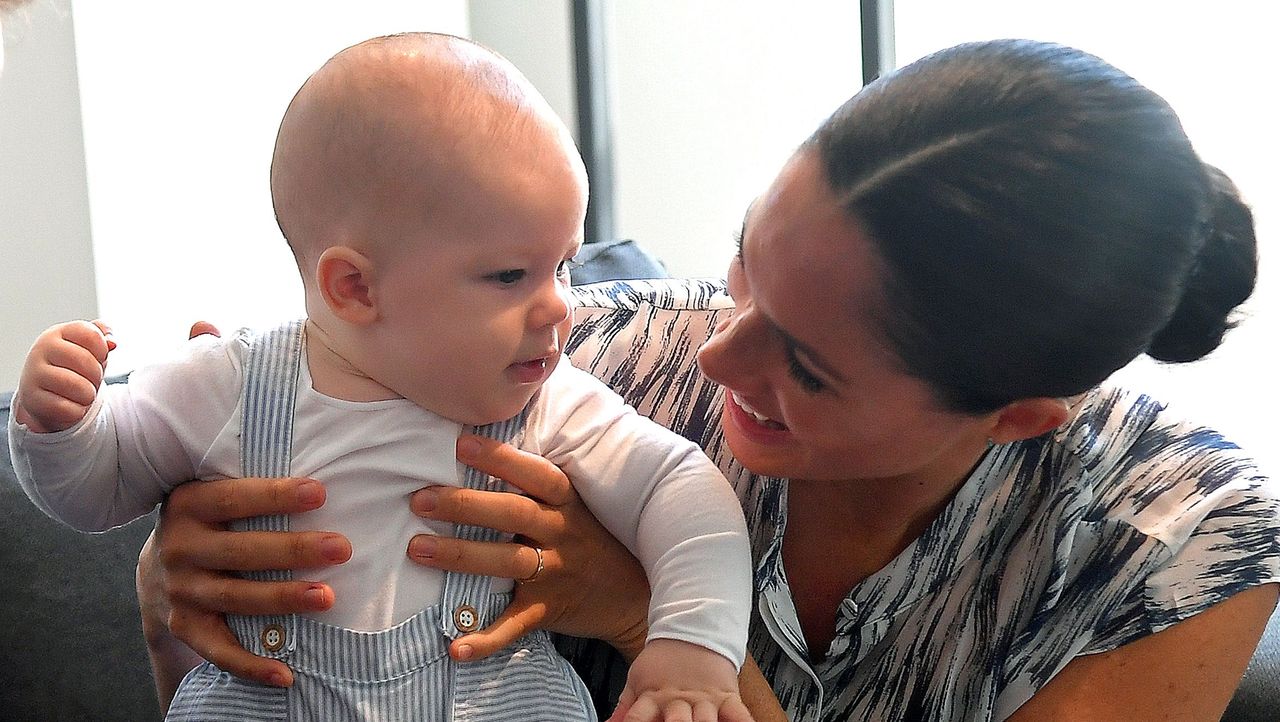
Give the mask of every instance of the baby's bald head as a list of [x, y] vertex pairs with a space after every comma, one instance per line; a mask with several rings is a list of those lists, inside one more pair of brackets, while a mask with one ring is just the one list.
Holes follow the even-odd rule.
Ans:
[[350, 245], [373, 255], [390, 239], [396, 239], [454, 209], [446, 198], [459, 186], [481, 178], [492, 164], [525, 162], [569, 153], [580, 164], [566, 129], [535, 89], [510, 63], [475, 43], [448, 35], [415, 33], [375, 38], [339, 52], [306, 81], [288, 107], [279, 129], [271, 170], [271, 191], [278, 223], [298, 259], [305, 281], [314, 259], [330, 245]]

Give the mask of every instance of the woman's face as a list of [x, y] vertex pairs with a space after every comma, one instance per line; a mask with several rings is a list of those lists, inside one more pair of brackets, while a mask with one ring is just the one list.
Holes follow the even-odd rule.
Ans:
[[726, 388], [723, 424], [727, 441], [736, 458], [754, 473], [808, 480], [866, 480], [902, 477], [902, 481], [951, 483], [963, 477], [983, 447], [990, 420], [942, 410], [927, 384], [903, 373], [873, 327], [868, 310], [879, 289], [877, 262], [870, 242], [840, 208], [826, 182], [816, 154], [802, 152], [793, 157], [766, 193], [752, 206], [745, 221], [740, 252], [731, 264], [727, 279], [737, 309], [698, 353], [702, 372]]

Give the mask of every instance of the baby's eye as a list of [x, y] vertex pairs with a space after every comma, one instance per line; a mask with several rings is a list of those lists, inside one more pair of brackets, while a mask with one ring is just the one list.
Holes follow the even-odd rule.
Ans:
[[524, 277], [526, 272], [522, 269], [508, 269], [490, 275], [490, 278], [504, 285], [511, 285], [518, 282]]

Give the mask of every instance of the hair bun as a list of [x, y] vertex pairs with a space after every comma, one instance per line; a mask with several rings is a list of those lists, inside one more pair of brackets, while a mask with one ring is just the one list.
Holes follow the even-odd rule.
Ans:
[[1206, 240], [1187, 278], [1182, 298], [1168, 322], [1153, 338], [1147, 350], [1149, 356], [1164, 362], [1188, 362], [1204, 357], [1220, 345], [1225, 333], [1237, 324], [1233, 311], [1251, 295], [1255, 285], [1257, 270], [1257, 251], [1253, 215], [1241, 198], [1235, 185], [1221, 170], [1205, 164], [1210, 186]]

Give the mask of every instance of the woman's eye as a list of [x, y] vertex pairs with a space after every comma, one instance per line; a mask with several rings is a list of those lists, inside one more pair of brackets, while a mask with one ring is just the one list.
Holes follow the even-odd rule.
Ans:
[[800, 362], [795, 356], [793, 351], [788, 350], [788, 363], [789, 373], [798, 384], [807, 392], [816, 394], [822, 391], [826, 388], [826, 384], [807, 369]]
[[521, 280], [525, 275], [524, 269], [512, 269], [502, 271], [491, 275], [492, 279], [503, 285], [511, 285]]
[[557, 277], [564, 278], [568, 277], [570, 275], [571, 271], [582, 267], [583, 264], [577, 261], [576, 258], [569, 258], [561, 261], [556, 270]]

